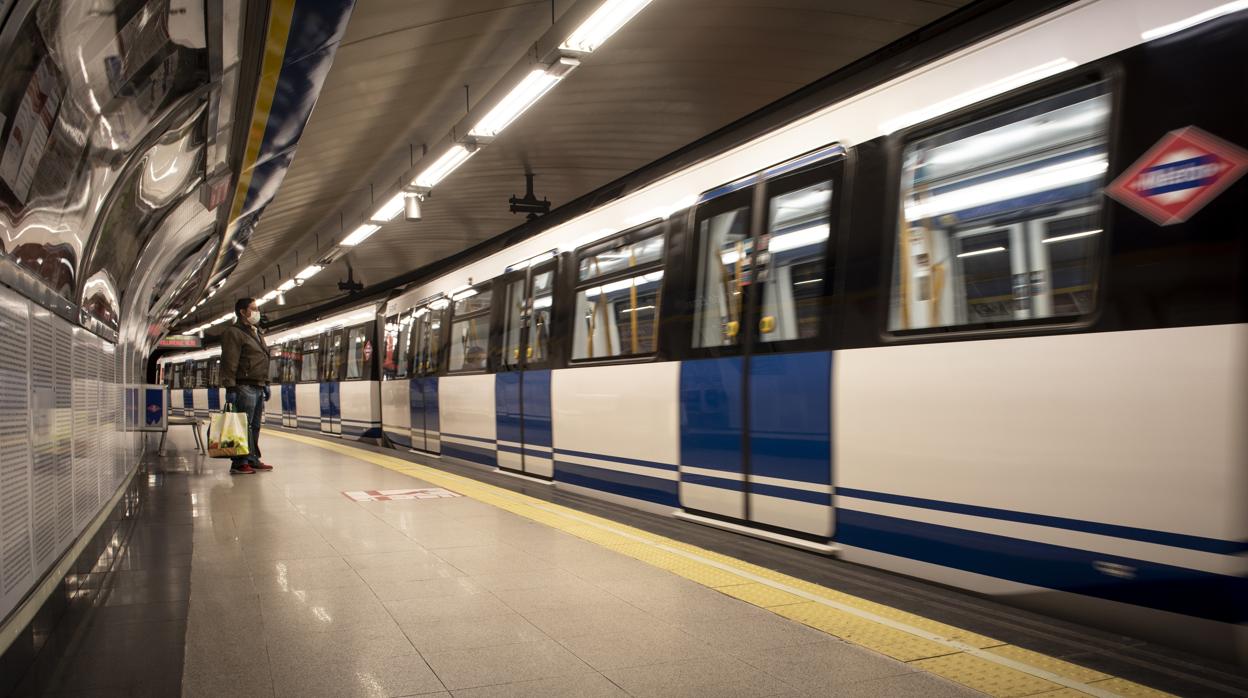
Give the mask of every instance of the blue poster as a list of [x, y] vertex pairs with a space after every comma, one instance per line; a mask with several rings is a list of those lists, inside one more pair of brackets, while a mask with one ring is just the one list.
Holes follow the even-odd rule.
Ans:
[[166, 410], [165, 401], [166, 392], [163, 386], [149, 387], [144, 388], [144, 431], [163, 431], [165, 427]]

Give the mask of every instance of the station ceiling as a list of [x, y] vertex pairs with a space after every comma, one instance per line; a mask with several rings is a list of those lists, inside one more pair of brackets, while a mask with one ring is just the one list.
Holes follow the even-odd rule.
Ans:
[[[508, 197], [524, 194], [524, 173], [534, 173], [536, 194], [557, 207], [633, 171], [949, 13], [970, 0], [654, 0], [557, 87], [437, 187], [416, 224], [399, 217], [313, 279], [286, 294], [287, 305], [267, 304], [266, 316], [278, 318], [343, 296], [337, 286], [351, 266], [356, 281], [372, 285], [447, 257], [524, 223], [523, 217], [509, 212]], [[574, 2], [595, 3], [599, 0], [358, 0], [344, 38], [290, 169], [226, 286], [191, 321], [210, 319], [231, 310], [234, 297], [263, 294], [311, 262], [330, 242], [309, 235], [343, 219], [348, 231], [364, 211], [369, 189], [388, 186], [421, 155], [421, 144], [434, 144], [464, 117], [467, 108], [499, 81]]]

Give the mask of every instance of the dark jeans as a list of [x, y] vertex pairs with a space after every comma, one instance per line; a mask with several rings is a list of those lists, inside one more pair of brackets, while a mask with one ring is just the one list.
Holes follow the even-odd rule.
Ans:
[[264, 388], [260, 386], [248, 385], [237, 385], [234, 409], [247, 415], [249, 431], [249, 455], [232, 459], [232, 467], [240, 467], [246, 464], [255, 465], [260, 463], [259, 435], [264, 412], [265, 403], [263, 395]]

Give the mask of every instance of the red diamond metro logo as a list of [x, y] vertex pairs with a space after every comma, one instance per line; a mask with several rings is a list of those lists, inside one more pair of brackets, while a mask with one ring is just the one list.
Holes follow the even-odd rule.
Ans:
[[1248, 169], [1248, 152], [1198, 128], [1190, 126], [1169, 133], [1113, 181], [1106, 190], [1107, 194], [1162, 226], [1186, 221], [1207, 203], [1232, 184]]

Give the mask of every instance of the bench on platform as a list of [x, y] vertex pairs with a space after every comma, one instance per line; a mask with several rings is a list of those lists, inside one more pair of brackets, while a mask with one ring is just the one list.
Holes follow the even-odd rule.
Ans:
[[158, 450], [158, 454], [162, 456], [165, 455], [164, 450], [165, 443], [168, 433], [168, 428], [175, 426], [190, 426], [193, 431], [196, 444], [196, 450], [202, 454], [206, 455], [206, 448], [200, 432], [200, 420], [194, 417], [168, 416], [166, 422], [166, 429], [162, 432]]

